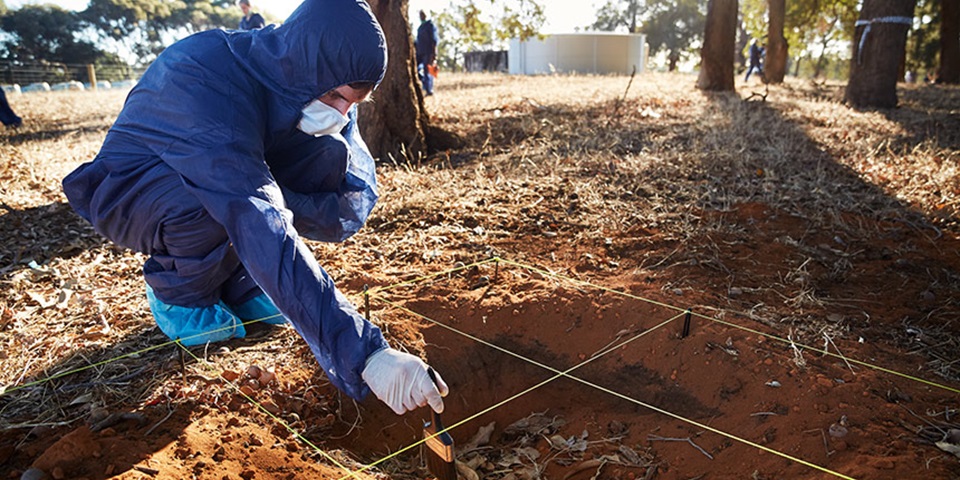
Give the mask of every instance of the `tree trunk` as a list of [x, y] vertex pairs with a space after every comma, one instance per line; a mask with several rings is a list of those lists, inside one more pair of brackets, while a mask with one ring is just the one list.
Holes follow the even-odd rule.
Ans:
[[953, 0], [941, 0], [940, 46], [940, 64], [937, 75], [937, 83], [944, 83], [955, 84], [960, 83], [960, 2]]
[[783, 33], [785, 21], [786, 0], [768, 0], [768, 13], [769, 17], [768, 34], [768, 44], [766, 52], [766, 63], [764, 67], [765, 78], [768, 83], [782, 83], [785, 77], [788, 52], [788, 45]]
[[388, 65], [384, 79], [374, 94], [374, 101], [360, 104], [359, 117], [360, 131], [373, 156], [379, 159], [391, 157], [398, 162], [415, 160], [426, 155], [426, 133], [428, 129], [429, 119], [424, 107], [423, 95], [417, 79], [413, 41], [407, 17], [408, 0], [367, 0], [384, 31], [388, 49]]
[[738, 12], [738, 0], [709, 0], [704, 36], [704, 42], [701, 52], [701, 68], [697, 83], [697, 88], [708, 91], [734, 91], [734, 62]]
[[[894, 108], [897, 104], [896, 86], [898, 78], [899, 64], [906, 47], [907, 33], [911, 25], [898, 23], [899, 19], [912, 19], [917, 0], [864, 0], [853, 43], [853, 56], [851, 60], [850, 79], [845, 92], [846, 101], [856, 107]], [[862, 38], [867, 30], [867, 38]]]

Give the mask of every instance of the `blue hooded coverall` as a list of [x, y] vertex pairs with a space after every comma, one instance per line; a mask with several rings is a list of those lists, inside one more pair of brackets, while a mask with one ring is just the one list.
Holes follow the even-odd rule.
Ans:
[[95, 160], [82, 165], [64, 179], [63, 189], [72, 207], [104, 236], [121, 245], [151, 255], [142, 268], [151, 294], [168, 306], [229, 308], [266, 294], [304, 338], [332, 383], [356, 400], [370, 392], [360, 376], [369, 355], [388, 346], [379, 329], [359, 315], [318, 264], [301, 237], [330, 242], [342, 241], [361, 228], [377, 200], [375, 164], [357, 129], [355, 105], [349, 113], [350, 122], [339, 135], [314, 137], [298, 130], [302, 107], [330, 90], [352, 82], [381, 82], [387, 65], [385, 35], [363, 0], [305, 0], [283, 25], [248, 31], [211, 30], [195, 34], [168, 47], [151, 65], [129, 95]]
[[5, 126], [11, 126], [16, 127], [22, 125], [22, 119], [13, 112], [8, 102], [4, 91], [0, 88], [0, 122]]

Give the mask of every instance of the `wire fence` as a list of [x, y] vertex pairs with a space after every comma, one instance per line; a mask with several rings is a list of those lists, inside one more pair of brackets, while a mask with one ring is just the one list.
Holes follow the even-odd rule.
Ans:
[[61, 90], [76, 90], [122, 88], [132, 86], [143, 73], [147, 67], [134, 67], [123, 63], [109, 64], [70, 64], [51, 62], [0, 62], [0, 83], [6, 91], [23, 92]]

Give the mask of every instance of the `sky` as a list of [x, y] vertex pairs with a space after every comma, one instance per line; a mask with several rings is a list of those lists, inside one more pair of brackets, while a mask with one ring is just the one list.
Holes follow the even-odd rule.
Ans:
[[[548, 0], [541, 3], [545, 6], [547, 20], [542, 33], [567, 33], [574, 32], [576, 27], [583, 27], [593, 22], [595, 18], [595, 3], [603, 4], [601, 0]], [[280, 18], [286, 18], [299, 4], [301, 0], [252, 0], [255, 9], [261, 9], [269, 12]], [[18, 8], [24, 4], [43, 4], [52, 3], [69, 10], [82, 10], [86, 8], [89, 0], [5, 0], [6, 5], [12, 9]], [[417, 23], [417, 12], [422, 9], [428, 12], [438, 13], [457, 0], [409, 0], [410, 13], [409, 17], [412, 22]]]

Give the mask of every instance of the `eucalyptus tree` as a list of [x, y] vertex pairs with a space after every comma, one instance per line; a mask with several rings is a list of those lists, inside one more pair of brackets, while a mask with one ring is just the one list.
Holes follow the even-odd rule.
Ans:
[[602, 31], [616, 31], [623, 28], [630, 33], [638, 33], [641, 24], [645, 3], [643, 0], [608, 0], [597, 10], [595, 22], [590, 26], [595, 29]]
[[86, 26], [82, 18], [76, 13], [51, 4], [41, 5], [27, 4], [15, 10], [8, 10], [0, 19], [0, 28], [9, 35], [0, 42], [0, 46], [4, 60], [20, 62], [46, 62], [78, 64], [94, 63], [103, 53], [90, 41], [81, 39], [79, 34]]
[[669, 71], [675, 71], [680, 60], [691, 53], [693, 46], [702, 41], [706, 18], [706, 13], [703, 0], [651, 0], [647, 5], [640, 31], [645, 35], [651, 57], [663, 51], [667, 57]]
[[960, 2], [953, 0], [940, 0], [940, 31], [939, 40], [940, 44], [939, 61], [939, 68], [937, 76], [937, 82], [955, 84], [960, 83]]
[[904, 56], [908, 30], [912, 24], [916, 0], [864, 0], [859, 20], [856, 23], [856, 30], [853, 43], [853, 53], [850, 63], [851, 67], [850, 78], [845, 91], [845, 100], [853, 106], [864, 107], [892, 108], [897, 105], [896, 83], [901, 77], [900, 70], [901, 60]]
[[700, 70], [697, 82], [697, 88], [707, 91], [734, 91], [734, 55], [738, 14], [738, 0], [709, 0], [704, 35], [703, 45], [701, 49], [701, 61]]

